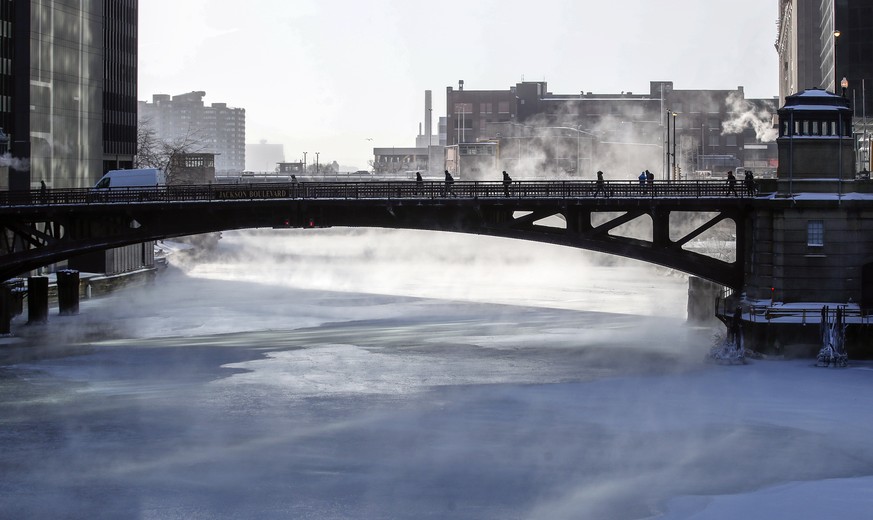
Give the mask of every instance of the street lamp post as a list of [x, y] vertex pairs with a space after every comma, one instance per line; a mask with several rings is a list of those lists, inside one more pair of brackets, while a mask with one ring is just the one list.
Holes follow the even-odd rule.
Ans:
[[[843, 145], [843, 134], [845, 134], [842, 116], [840, 114], [838, 122], [838, 132], [839, 151], [838, 155], [839, 161], [839, 197], [841, 198], [842, 193], [843, 171], [842, 155]], [[843, 77], [840, 83], [843, 97], [846, 98], [846, 92], [849, 86], [847, 78]]]
[[674, 178], [675, 181], [679, 179], [675, 179], [676, 175], [676, 119], [677, 113], [673, 112], [672, 114], [673, 120], [673, 140], [672, 147], [673, 145], [672, 152], [672, 171], [671, 178]]
[[316, 174], [320, 173], [319, 172], [319, 156], [320, 152], [315, 152], [316, 156]]
[[668, 174], [670, 167], [670, 142], [671, 136], [670, 132], [671, 116], [670, 118], [671, 111], [667, 109], [666, 114], [666, 140], [665, 163], [664, 167], [665, 169], [665, 178], [669, 178]]
[[307, 170], [307, 153], [305, 150], [303, 153], [304, 157], [303, 162], [303, 173], [306, 174]]

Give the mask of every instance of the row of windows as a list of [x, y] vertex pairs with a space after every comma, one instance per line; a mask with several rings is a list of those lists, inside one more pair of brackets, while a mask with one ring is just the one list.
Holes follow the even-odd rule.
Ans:
[[[454, 103], [454, 114], [474, 114], [474, 103]], [[479, 113], [486, 114], [490, 114], [494, 113], [494, 103], [479, 103]], [[506, 102], [497, 102], [497, 113], [505, 114], [510, 112], [510, 104], [507, 100]]]
[[126, 65], [108, 60], [104, 60], [104, 78], [118, 84], [118, 88], [115, 90], [121, 90], [127, 85], [131, 85], [136, 86], [137, 78], [137, 66]]
[[806, 136], [828, 136], [847, 135], [844, 129], [841, 121], [811, 121], [807, 120], [799, 121], [794, 121], [793, 132], [790, 121], [782, 120], [779, 133], [783, 136], [793, 135]]

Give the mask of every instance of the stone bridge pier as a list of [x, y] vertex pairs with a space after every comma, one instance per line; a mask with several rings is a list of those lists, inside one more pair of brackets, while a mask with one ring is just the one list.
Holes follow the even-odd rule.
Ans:
[[865, 343], [871, 332], [867, 315], [873, 308], [873, 186], [868, 178], [856, 173], [852, 129], [852, 111], [847, 98], [813, 88], [787, 98], [785, 106], [779, 110], [779, 163], [774, 195], [757, 198], [747, 221], [747, 240], [743, 289], [723, 306], [722, 315], [731, 314], [736, 305], [743, 308], [745, 344], [759, 350], [806, 356], [821, 348], [819, 329], [822, 307], [843, 308], [846, 314], [851, 348], [855, 356], [869, 357], [873, 352]]

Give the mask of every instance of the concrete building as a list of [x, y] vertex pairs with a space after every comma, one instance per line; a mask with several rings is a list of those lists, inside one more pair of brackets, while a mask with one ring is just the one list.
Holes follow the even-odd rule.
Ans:
[[428, 172], [429, 161], [428, 148], [406, 147], [391, 147], [389, 148], [374, 148], [374, 156], [373, 173], [378, 174], [407, 174], [411, 171], [413, 175], [415, 171]]
[[280, 144], [269, 143], [265, 140], [262, 140], [258, 143], [250, 143], [245, 145], [245, 170], [253, 172], [271, 172], [276, 171], [277, 165], [285, 162], [284, 145]]
[[142, 123], [151, 125], [158, 138], [168, 140], [184, 139], [194, 144], [189, 151], [196, 153], [211, 153], [215, 155], [215, 172], [220, 175], [239, 174], [245, 169], [246, 159], [245, 130], [245, 109], [228, 107], [226, 103], [214, 103], [207, 107], [202, 100], [207, 94], [203, 91], [195, 91], [185, 94], [171, 96], [164, 94], [153, 95], [152, 102], [139, 101], [139, 119]]
[[137, 53], [137, 0], [86, 0], [79, 2], [33, 2], [24, 0], [0, 4], [0, 20], [4, 29], [0, 34], [0, 126], [8, 139], [0, 147], [9, 153], [11, 166], [0, 174], [0, 188], [23, 190], [37, 187], [43, 179], [50, 188], [70, 188], [90, 186], [109, 169], [132, 166], [136, 145]]

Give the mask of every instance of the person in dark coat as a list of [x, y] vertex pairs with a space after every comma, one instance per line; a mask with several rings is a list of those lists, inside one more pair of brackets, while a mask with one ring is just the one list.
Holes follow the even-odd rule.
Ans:
[[505, 198], [510, 196], [510, 187], [512, 180], [508, 173], [504, 170], [502, 173], [503, 178], [502, 181], [504, 193]]
[[594, 194], [595, 197], [602, 193], [604, 195], [606, 195], [605, 186], [605, 182], [603, 176], [604, 175], [602, 171], [598, 171], [597, 174], [596, 186]]
[[44, 204], [47, 200], [47, 186], [44, 180], [40, 180], [40, 202]]
[[645, 170], [645, 172], [648, 188], [652, 190], [652, 191], [653, 197], [655, 193], [654, 190], [654, 174], [648, 170]]
[[755, 197], [755, 182], [753, 174], [751, 170], [745, 170], [744, 181], [744, 185], [746, 192], [746, 197]]
[[732, 171], [727, 171], [727, 191], [726, 195], [727, 195], [732, 193], [734, 197], [738, 197], [736, 189], [736, 184], [737, 180]]
[[453, 177], [448, 170], [445, 170], [445, 183], [444, 196], [452, 195], [453, 196], [455, 195], [453, 187], [454, 181]]
[[416, 172], [416, 195], [423, 195], [423, 179], [420, 173], [421, 172]]

